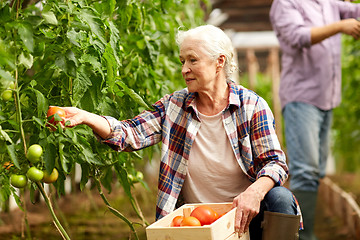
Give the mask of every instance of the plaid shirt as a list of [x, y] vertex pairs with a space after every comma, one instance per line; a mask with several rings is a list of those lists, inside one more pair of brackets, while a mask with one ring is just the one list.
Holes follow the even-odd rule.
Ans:
[[[174, 210], [184, 181], [191, 148], [201, 124], [195, 105], [196, 93], [189, 93], [186, 88], [165, 96], [153, 105], [155, 110], [144, 112], [132, 119], [119, 121], [111, 117], [105, 117], [109, 122], [112, 129], [111, 135], [102, 141], [118, 151], [134, 151], [162, 142], [161, 159], [158, 183], [158, 190], [156, 212], [156, 219], [161, 218]], [[252, 182], [262, 176], [271, 177], [277, 185], [283, 185], [287, 178], [288, 170], [284, 153], [281, 149], [275, 130], [275, 124], [272, 112], [265, 101], [253, 92], [239, 85], [229, 82], [230, 90], [229, 103], [223, 112], [222, 117], [225, 129], [240, 167]]]

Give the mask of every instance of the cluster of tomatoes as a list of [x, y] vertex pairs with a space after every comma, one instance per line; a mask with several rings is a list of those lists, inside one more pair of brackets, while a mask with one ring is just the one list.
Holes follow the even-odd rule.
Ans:
[[[52, 172], [49, 174], [46, 170], [44, 171], [40, 169], [35, 166], [40, 160], [43, 153], [43, 150], [41, 146], [37, 144], [34, 144], [30, 146], [26, 155], [26, 158], [31, 162], [33, 166], [32, 166], [27, 170], [26, 175], [24, 174], [12, 174], [10, 177], [10, 181], [11, 185], [17, 188], [24, 188], [27, 184], [29, 178], [32, 182], [37, 182], [41, 181], [45, 183], [52, 183], [56, 181], [58, 177], [58, 172], [56, 168], [54, 168]], [[11, 163], [7, 163], [3, 165], [8, 169], [13, 165]]]
[[223, 214], [219, 215], [217, 212], [210, 207], [205, 205], [201, 206], [199, 206], [194, 209], [190, 214], [190, 216], [185, 217], [180, 215], [173, 218], [171, 223], [170, 226], [173, 227], [194, 226], [199, 226], [210, 225], [222, 216], [225, 214]]
[[[10, 177], [10, 181], [11, 185], [17, 188], [23, 188], [27, 185], [28, 179], [34, 182], [38, 182], [41, 181], [49, 184], [55, 182], [58, 178], [59, 174], [57, 169], [53, 168], [52, 172], [48, 173], [46, 170], [42, 170], [41, 166], [43, 165], [41, 162], [41, 158], [43, 154], [43, 148], [38, 144], [32, 144], [28, 149], [26, 155], [27, 160], [30, 162], [30, 166], [26, 173], [27, 174], [19, 174], [13, 173]], [[65, 117], [65, 111], [58, 107], [50, 107], [47, 113], [48, 121], [51, 125], [49, 126], [52, 130], [56, 125], [58, 121], [55, 120], [60, 118]], [[2, 166], [9, 171], [13, 164], [8, 162]]]

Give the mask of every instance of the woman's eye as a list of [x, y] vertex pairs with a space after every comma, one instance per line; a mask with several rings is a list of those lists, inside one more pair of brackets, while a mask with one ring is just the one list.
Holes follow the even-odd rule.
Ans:
[[189, 60], [192, 62], [196, 62], [198, 60], [194, 59]]

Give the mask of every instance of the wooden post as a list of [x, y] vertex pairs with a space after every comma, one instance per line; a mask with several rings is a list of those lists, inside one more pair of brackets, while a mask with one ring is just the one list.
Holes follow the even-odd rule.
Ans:
[[272, 84], [273, 107], [273, 110], [276, 123], [276, 132], [279, 139], [281, 145], [283, 144], [282, 123], [282, 117], [280, 100], [279, 96], [280, 76], [279, 52], [279, 48], [271, 48], [269, 52], [269, 66], [271, 74]]
[[256, 76], [259, 68], [257, 60], [254, 49], [246, 49], [246, 57], [248, 65], [249, 86], [249, 90], [250, 89], [254, 91], [256, 90]]

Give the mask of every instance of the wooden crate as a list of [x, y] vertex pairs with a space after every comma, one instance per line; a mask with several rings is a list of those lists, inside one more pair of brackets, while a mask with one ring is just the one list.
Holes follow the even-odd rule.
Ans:
[[[250, 240], [248, 232], [240, 238], [235, 234], [234, 229], [235, 209], [232, 209], [232, 203], [212, 203], [210, 204], [186, 204], [159, 220], [147, 227], [146, 230], [147, 240], [217, 240], [233, 240], [237, 239], [244, 240]], [[183, 215], [192, 210], [196, 207], [202, 205], [206, 205], [214, 209], [219, 215], [227, 213], [210, 225], [203, 226], [199, 227], [170, 227], [171, 222], [174, 217], [179, 215]]]

